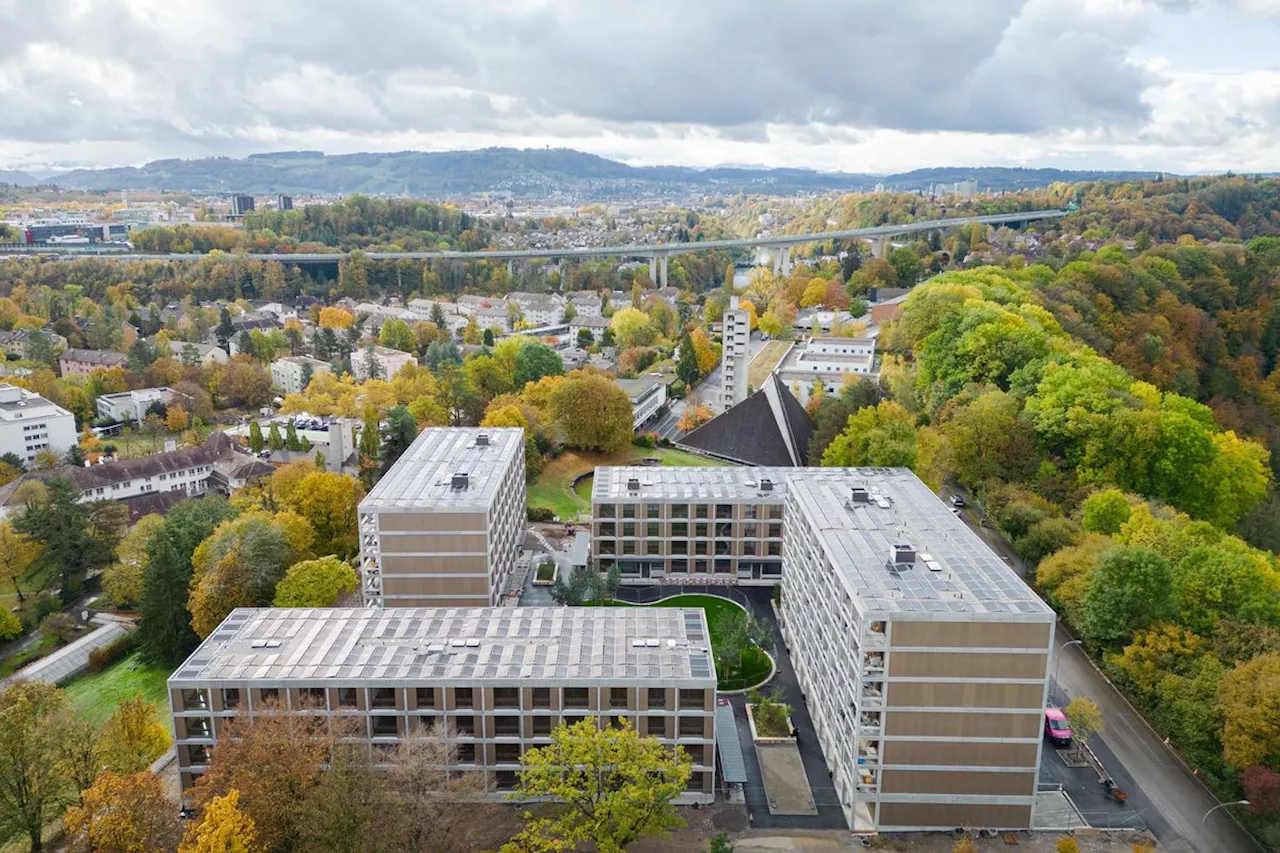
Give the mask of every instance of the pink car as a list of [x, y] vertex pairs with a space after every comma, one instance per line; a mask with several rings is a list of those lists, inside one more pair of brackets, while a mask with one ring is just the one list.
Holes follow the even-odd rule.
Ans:
[[1072, 739], [1072, 733], [1068, 722], [1062, 710], [1055, 707], [1047, 707], [1045, 713], [1044, 734], [1054, 746], [1063, 748], [1070, 747]]

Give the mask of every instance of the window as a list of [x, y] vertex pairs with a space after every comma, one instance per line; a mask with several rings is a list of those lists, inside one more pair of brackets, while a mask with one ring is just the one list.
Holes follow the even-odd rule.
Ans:
[[475, 730], [475, 719], [471, 716], [456, 716], [453, 721], [457, 734], [463, 736], [474, 736]]
[[679, 717], [678, 730], [680, 736], [702, 736], [704, 732], [704, 717], [699, 716], [695, 717]]
[[666, 692], [665, 688], [657, 687], [648, 688], [648, 707], [651, 709], [664, 709], [666, 706]]
[[586, 717], [582, 715], [565, 715], [563, 719], [563, 724], [567, 727], [572, 727], [584, 721]]
[[532, 707], [536, 709], [551, 709], [551, 703], [550, 688], [544, 687], [534, 687], [532, 693]]
[[781, 542], [775, 541], [767, 542], [767, 554], [770, 556], [781, 556]]
[[679, 689], [679, 700], [681, 709], [690, 709], [705, 710], [705, 691], [696, 689]]
[[182, 706], [184, 710], [208, 710], [208, 703], [206, 695], [203, 690], [195, 689], [182, 689]]
[[311, 709], [322, 710], [326, 708], [326, 692], [324, 688], [313, 688], [300, 688], [299, 693], [300, 703], [302, 707]]
[[610, 706], [614, 708], [626, 708], [628, 704], [628, 690], [624, 687], [614, 687], [610, 689]]
[[231, 688], [223, 690], [222, 694], [224, 710], [232, 710], [240, 707], [241, 699], [241, 694], [239, 689]]
[[511, 709], [519, 708], [519, 688], [511, 687], [499, 687], [494, 689], [494, 708]]
[[397, 717], [389, 715], [371, 716], [372, 730], [372, 736], [379, 737], [396, 736], [398, 732], [397, 727]]
[[694, 544], [695, 546], [695, 554], [704, 556], [708, 554], [708, 543], [703, 540], [696, 540]]
[[671, 524], [671, 537], [688, 537], [688, 522], [675, 522]]
[[612, 522], [605, 522], [598, 525], [598, 535], [611, 537], [616, 535], [616, 525]]
[[192, 738], [207, 738], [211, 736], [211, 732], [210, 719], [203, 717], [185, 718], [187, 737]]
[[687, 540], [681, 539], [671, 542], [671, 553], [677, 555], [687, 555], [689, 552], [689, 544]]
[[625, 519], [632, 519], [636, 518], [636, 505], [632, 504], [624, 504], [622, 507], [621, 517]]
[[698, 765], [706, 766], [705, 757], [705, 747], [701, 745], [682, 746], [682, 747], [690, 759], [693, 764]]
[[632, 555], [636, 554], [636, 542], [633, 540], [623, 540], [622, 545], [622, 555]]
[[745, 556], [756, 556], [758, 552], [757, 549], [758, 546], [756, 542], [751, 540], [744, 540], [742, 543], [742, 554]]
[[715, 541], [715, 554], [723, 556], [731, 554], [731, 542], [725, 539], [719, 539]]
[[646, 719], [646, 734], [652, 736], [663, 737], [666, 733], [666, 718], [658, 716], [648, 716]]
[[515, 771], [505, 770], [500, 770], [494, 773], [495, 784], [498, 791], [508, 791], [515, 790], [517, 786], [517, 775]]
[[520, 718], [516, 716], [497, 716], [493, 718], [495, 726], [494, 730], [496, 735], [501, 736], [520, 736]]
[[646, 555], [655, 556], [661, 554], [662, 541], [655, 539], [653, 540], [647, 540], [645, 544], [645, 551]]
[[415, 692], [416, 694], [416, 704], [418, 708], [435, 708], [435, 689], [430, 687], [418, 687]]
[[707, 519], [709, 516], [709, 506], [704, 504], [695, 505], [695, 519]]
[[616, 555], [616, 544], [614, 540], [606, 539], [598, 539], [596, 545], [597, 554], [606, 555]]
[[[674, 574], [684, 574], [688, 572], [688, 561], [681, 559], [671, 560], [670, 572]], [[678, 553], [685, 553], [683, 550]]]
[[779, 523], [770, 523], [768, 527], [768, 537], [776, 539], [782, 537], [782, 525]]
[[715, 511], [717, 519], [733, 519], [733, 506], [730, 504], [717, 504]]
[[759, 517], [759, 508], [755, 505], [745, 505], [743, 508], [742, 517], [746, 519], [755, 519]]
[[650, 519], [656, 519], [661, 517], [661, 504], [651, 503], [646, 505], [646, 517]]
[[516, 744], [501, 743], [495, 745], [495, 761], [502, 763], [513, 763], [520, 761], [521, 749], [521, 744]]
[[455, 706], [459, 708], [470, 708], [474, 707], [473, 688], [468, 687], [464, 688], [460, 687], [455, 689]]
[[695, 523], [695, 537], [704, 538], [709, 535], [709, 527], [706, 522]]
[[678, 504], [676, 505], [672, 505], [670, 512], [671, 518], [675, 518], [688, 519], [688, 505], [682, 504]]
[[588, 708], [588, 688], [582, 687], [566, 687], [564, 690], [564, 706], [567, 708]]
[[616, 510], [614, 504], [602, 504], [595, 508], [595, 516], [602, 518], [612, 518], [616, 517]]
[[260, 695], [259, 702], [260, 705], [271, 704], [280, 704], [280, 693], [278, 688], [263, 688], [259, 690]]
[[624, 522], [622, 526], [622, 537], [635, 537], [637, 529], [635, 522]]
[[651, 537], [657, 537], [661, 536], [661, 526], [659, 522], [648, 522], [646, 526], [646, 536]]
[[338, 690], [338, 704], [340, 708], [358, 708], [357, 689], [352, 687], [340, 687]]
[[465, 743], [456, 745], [456, 763], [471, 764], [475, 764], [475, 744], [471, 743]]
[[759, 536], [759, 526], [754, 523], [747, 523], [743, 525], [743, 537], [754, 538]]
[[780, 504], [778, 505], [770, 505], [768, 509], [768, 518], [772, 520], [782, 520], [783, 508]]
[[396, 701], [395, 688], [380, 687], [371, 689], [370, 694], [370, 707], [376, 709], [394, 709], [396, 706]]
[[208, 747], [201, 745], [192, 745], [188, 747], [190, 760], [190, 763], [194, 765], [204, 765], [209, 763], [209, 752]]

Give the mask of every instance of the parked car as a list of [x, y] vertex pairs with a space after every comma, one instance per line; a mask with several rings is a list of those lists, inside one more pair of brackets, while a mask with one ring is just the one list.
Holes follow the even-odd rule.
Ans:
[[1047, 707], [1045, 713], [1044, 733], [1054, 747], [1065, 748], [1070, 747], [1072, 742], [1072, 732], [1064, 713], [1061, 709], [1054, 707]]
[[956, 508], [962, 508], [966, 506], [964, 499], [958, 495], [953, 495], [950, 499], [951, 505]]

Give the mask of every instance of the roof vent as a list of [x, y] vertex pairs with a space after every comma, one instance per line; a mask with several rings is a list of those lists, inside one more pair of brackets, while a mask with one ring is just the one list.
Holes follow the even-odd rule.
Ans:
[[489, 435], [485, 433], [481, 433], [475, 436], [475, 447], [486, 447], [490, 445]]
[[891, 546], [891, 563], [897, 566], [912, 565], [916, 562], [916, 552], [910, 544], [896, 543]]
[[866, 488], [860, 487], [853, 487], [851, 491], [851, 501], [856, 504], [863, 503], [870, 503], [870, 495]]
[[760, 483], [760, 490], [763, 492], [771, 492], [773, 489], [773, 482], [769, 479], [762, 479]]
[[469, 483], [469, 477], [467, 473], [463, 473], [456, 473], [452, 476], [451, 487], [454, 490], [467, 490]]
[[638, 478], [630, 478], [627, 482], [627, 491], [638, 492], [640, 487], [640, 482]]

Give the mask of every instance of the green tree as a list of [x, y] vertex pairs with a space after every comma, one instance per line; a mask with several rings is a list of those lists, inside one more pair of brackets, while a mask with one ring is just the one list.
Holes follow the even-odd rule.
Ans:
[[924, 266], [918, 255], [911, 249], [907, 247], [899, 247], [889, 253], [887, 259], [897, 273], [897, 284], [901, 287], [912, 287], [924, 276]]
[[1221, 620], [1229, 620], [1280, 625], [1280, 577], [1265, 554], [1249, 547], [1234, 537], [1227, 537], [1213, 545], [1193, 548], [1174, 567], [1172, 572], [1173, 596], [1179, 621], [1198, 634], [1208, 635]]
[[674, 754], [656, 739], [640, 737], [625, 719], [620, 727], [601, 729], [590, 719], [569, 727], [563, 725], [552, 732], [552, 744], [524, 752], [518, 790], [523, 797], [556, 800], [551, 816], [539, 817], [527, 814], [525, 827], [504, 850], [551, 850], [590, 842], [602, 853], [619, 853], [644, 836], [664, 834], [683, 825], [671, 801], [682, 793], [691, 774], [692, 764], [681, 747]]
[[845, 430], [833, 440], [823, 453], [822, 462], [823, 467], [848, 467], [867, 466], [912, 467], [916, 465], [916, 433], [913, 416], [897, 403], [885, 400], [874, 407], [865, 407], [849, 417]]
[[277, 422], [272, 420], [267, 438], [267, 445], [271, 451], [276, 452], [285, 449], [285, 440], [281, 434]]
[[1105, 730], [1105, 723], [1100, 710], [1095, 702], [1087, 697], [1078, 696], [1073, 699], [1062, 709], [1072, 730], [1072, 737], [1076, 746], [1081, 747], [1087, 746], [1092, 735]]
[[[80, 492], [70, 477], [53, 477], [45, 482], [46, 494], [44, 500], [27, 502], [24, 512], [13, 521], [13, 529], [43, 547], [34, 564], [60, 574], [63, 589], [70, 594], [78, 591], [86, 573], [104, 566], [110, 561], [120, 530], [107, 524], [106, 511], [111, 502], [99, 501], [89, 504], [80, 502]], [[102, 516], [102, 523], [95, 523], [98, 516]]]
[[367, 407], [358, 444], [358, 465], [360, 479], [366, 490], [370, 489], [376, 481], [378, 475], [381, 444], [380, 423], [377, 412], [373, 407]]
[[1036, 469], [1037, 457], [1033, 432], [1020, 418], [1020, 401], [1013, 395], [997, 389], [980, 395], [967, 405], [957, 407], [942, 426], [942, 432], [946, 440], [945, 464], [960, 482], [974, 489], [994, 477], [1010, 481], [1023, 481]]
[[143, 590], [138, 635], [143, 655], [156, 662], [177, 664], [197, 642], [187, 607], [192, 574], [192, 556], [197, 546], [210, 535], [220, 523], [236, 515], [236, 509], [222, 498], [208, 497], [183, 502], [169, 512], [161, 526], [147, 542], [147, 563], [143, 577]]
[[516, 352], [515, 361], [514, 388], [520, 389], [530, 382], [534, 382], [546, 376], [558, 376], [564, 373], [563, 361], [557, 353], [545, 344], [537, 341], [525, 341]]
[[78, 790], [74, 788], [65, 759], [68, 742], [63, 735], [72, 718], [62, 691], [50, 684], [18, 680], [0, 691], [0, 838], [20, 834], [27, 836], [30, 852], [39, 853], [43, 850], [42, 834], [46, 824], [58, 816], [66, 806], [75, 801]]
[[701, 376], [696, 353], [690, 336], [686, 333], [682, 338], [680, 344], [680, 352], [676, 370], [678, 378], [685, 383], [686, 387], [692, 389]]
[[412, 330], [406, 321], [392, 317], [384, 322], [379, 334], [379, 345], [407, 352], [416, 352], [416, 338]]
[[720, 830], [710, 841], [707, 849], [707, 853], [734, 853], [734, 847], [727, 832]]
[[380, 474], [386, 474], [394, 464], [413, 443], [418, 434], [417, 420], [405, 405], [398, 405], [387, 411], [387, 436], [380, 446]]
[[276, 587], [273, 604], [277, 607], [332, 607], [341, 595], [355, 590], [359, 581], [354, 570], [348, 563], [330, 555], [314, 560], [299, 562], [290, 567]]
[[27, 356], [28, 360], [53, 368], [56, 367], [59, 353], [52, 340], [44, 331], [35, 330], [29, 335], [27, 346]]
[[1107, 646], [1127, 640], [1137, 631], [1171, 615], [1173, 608], [1171, 589], [1172, 571], [1168, 560], [1153, 550], [1142, 547], [1129, 546], [1115, 549], [1104, 556], [1090, 575], [1081, 600], [1080, 631], [1091, 644]]
[[1114, 536], [1129, 519], [1131, 509], [1125, 494], [1117, 489], [1112, 488], [1097, 492], [1086, 499], [1082, 505], [1083, 515], [1083, 526], [1086, 531]]
[[274, 598], [276, 585], [284, 575], [294, 553], [284, 528], [264, 513], [251, 513], [224, 522], [193, 551], [191, 592], [188, 603], [193, 629], [200, 638], [207, 637], [235, 606], [268, 606]]
[[550, 394], [549, 407], [551, 418], [559, 429], [566, 446], [577, 449], [612, 452], [629, 445], [633, 430], [633, 415], [629, 396], [606, 376], [573, 371]]
[[591, 329], [585, 328], [580, 328], [577, 333], [576, 342], [578, 347], [584, 349], [591, 347], [595, 342], [595, 338]]
[[484, 346], [492, 348], [495, 344], [495, 336], [492, 328], [485, 328], [482, 333], [481, 337], [481, 341]]
[[231, 316], [228, 308], [224, 306], [220, 309], [219, 320], [215, 333], [220, 347], [224, 350], [230, 352], [229, 347], [230, 341], [235, 331]]
[[249, 427], [249, 442], [250, 450], [255, 454], [260, 454], [265, 448], [265, 443], [261, 428], [259, 424], [256, 420], [251, 420]]
[[303, 450], [302, 445], [299, 439], [294, 421], [291, 419], [287, 421], [285, 439], [285, 449], [291, 451], [297, 452]]

